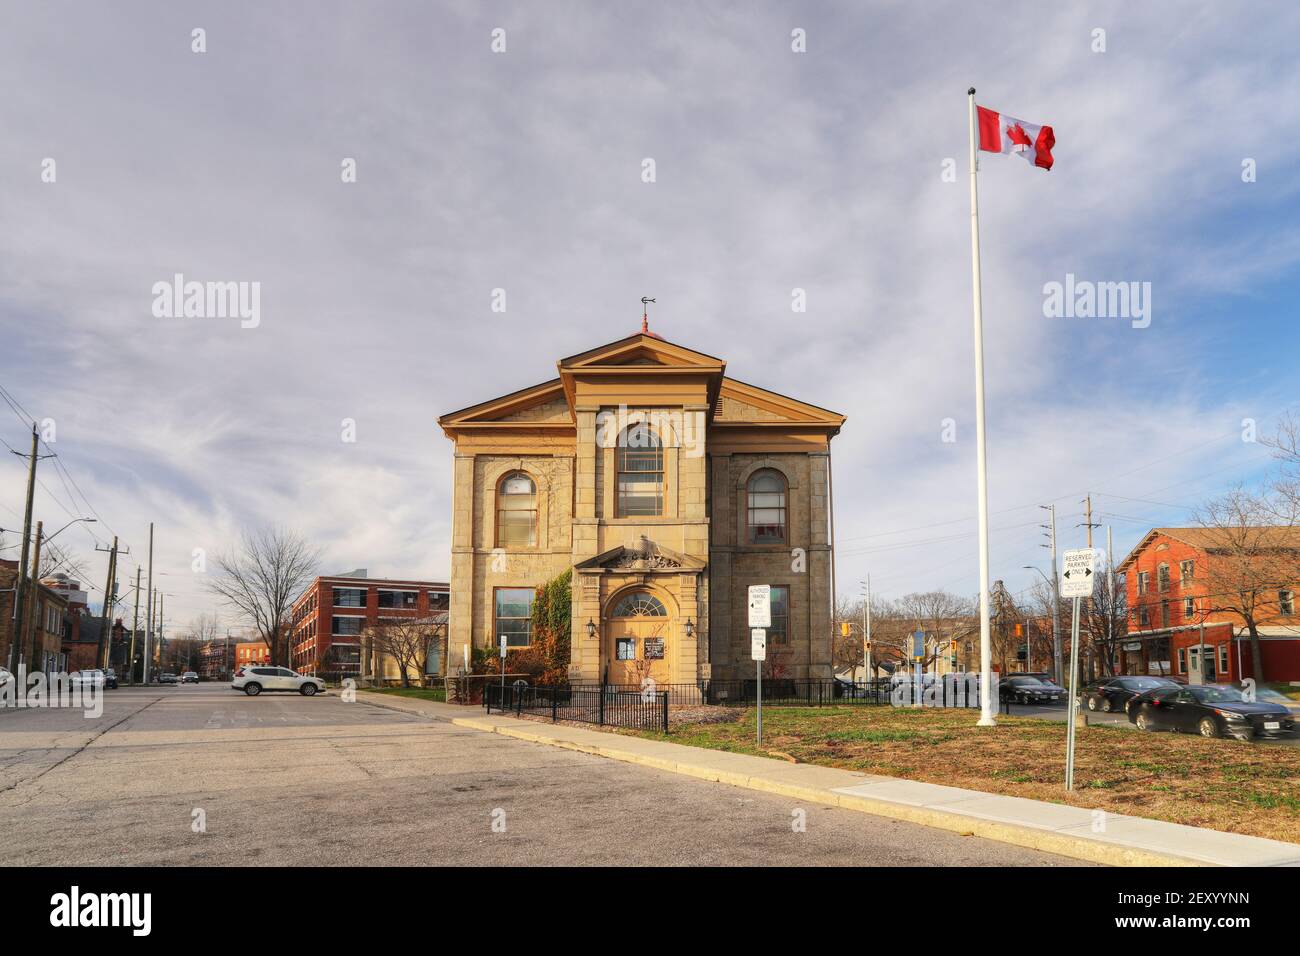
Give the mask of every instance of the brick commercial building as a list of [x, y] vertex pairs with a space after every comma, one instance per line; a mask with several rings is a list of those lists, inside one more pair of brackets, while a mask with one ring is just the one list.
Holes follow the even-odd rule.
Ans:
[[[68, 671], [69, 667], [63, 644], [70, 628], [68, 598], [64, 592], [43, 582], [34, 584], [28, 580], [24, 614], [27, 628], [21, 629], [20, 654], [21, 662], [29, 672], [42, 671], [49, 673]], [[8, 667], [14, 628], [15, 598], [18, 576], [18, 561], [0, 560], [0, 666]]]
[[[316, 674], [333, 679], [370, 676], [373, 664], [367, 630], [388, 620], [429, 620], [431, 646], [426, 665], [426, 673], [440, 673], [443, 663], [441, 651], [442, 643], [438, 621], [444, 626], [449, 601], [447, 584], [440, 582], [369, 578], [365, 569], [342, 575], [317, 578], [294, 603], [291, 613], [291, 666], [301, 673]], [[389, 678], [396, 678], [395, 666], [389, 660], [381, 665]]]
[[232, 636], [205, 642], [199, 648], [196, 670], [202, 680], [211, 681], [229, 680], [239, 667], [248, 664], [270, 662], [269, 648], [263, 640]]
[[558, 361], [558, 378], [444, 415], [438, 423], [455, 444], [450, 653], [460, 662], [465, 646], [494, 647], [502, 634], [513, 648], [530, 644], [534, 589], [572, 569], [571, 680], [626, 682], [644, 674], [664, 683], [753, 676], [746, 588], [757, 583], [772, 585], [772, 623], [767, 635], [769, 654], [791, 678], [832, 676], [830, 443], [845, 421], [843, 415], [725, 376], [725, 361], [663, 340], [642, 326], [642, 333]]
[[1127, 674], [1173, 674], [1194, 683], [1233, 682], [1255, 676], [1249, 630], [1238, 608], [1248, 605], [1256, 623], [1265, 681], [1300, 681], [1300, 617], [1296, 613], [1296, 593], [1300, 588], [1300, 528], [1285, 527], [1224, 530], [1195, 528], [1153, 528], [1116, 569], [1125, 575], [1129, 613], [1128, 636], [1120, 645], [1120, 671]]
[[270, 663], [270, 653], [268, 645], [262, 640], [246, 641], [235, 644], [232, 649], [233, 665], [233, 672], [237, 673], [243, 666]]

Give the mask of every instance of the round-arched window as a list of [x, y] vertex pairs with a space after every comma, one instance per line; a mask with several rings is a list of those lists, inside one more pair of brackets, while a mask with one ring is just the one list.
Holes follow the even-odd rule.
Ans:
[[660, 438], [644, 421], [627, 426], [620, 434], [616, 451], [616, 515], [621, 517], [634, 516], [661, 516], [664, 509], [664, 456]]
[[537, 530], [536, 487], [532, 479], [524, 472], [513, 472], [503, 477], [498, 485], [497, 504], [497, 546], [504, 548], [522, 548], [535, 547]]
[[777, 544], [786, 542], [787, 510], [786, 506], [787, 486], [784, 476], [771, 468], [754, 472], [747, 484], [747, 494], [749, 541], [754, 544]]
[[642, 592], [634, 592], [621, 598], [613, 609], [611, 617], [619, 618], [640, 617], [667, 617], [667, 612], [661, 601], [652, 595]]

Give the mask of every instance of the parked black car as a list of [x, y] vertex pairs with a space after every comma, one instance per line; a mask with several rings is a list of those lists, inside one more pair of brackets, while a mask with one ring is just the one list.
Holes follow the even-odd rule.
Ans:
[[1032, 676], [1022, 675], [1012, 675], [999, 681], [999, 695], [1003, 701], [1008, 700], [1023, 703], [1041, 703], [1061, 700], [1065, 695], [1064, 689], [1059, 686]]
[[105, 672], [105, 686], [110, 689], [118, 689], [118, 677], [115, 669], [110, 667]]
[[1080, 696], [1083, 704], [1091, 711], [1100, 711], [1106, 713], [1124, 709], [1127, 702], [1137, 695], [1164, 687], [1179, 686], [1177, 682], [1163, 677], [1133, 675], [1109, 678], [1092, 682], [1082, 688]]
[[1296, 720], [1286, 708], [1280, 705], [1256, 701], [1248, 702], [1237, 688], [1221, 685], [1166, 686], [1141, 694], [1130, 701], [1129, 718], [1141, 730], [1177, 730], [1198, 733], [1206, 737], [1232, 736], [1241, 739], [1250, 739], [1257, 736], [1276, 737], [1292, 733], [1296, 727]]

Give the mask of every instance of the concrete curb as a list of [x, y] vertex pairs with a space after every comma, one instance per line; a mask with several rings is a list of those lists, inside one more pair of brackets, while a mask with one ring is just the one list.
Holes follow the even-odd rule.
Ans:
[[465, 717], [463, 707], [398, 697], [407, 706], [388, 706], [393, 710], [445, 720], [455, 725], [808, 802], [844, 808], [1050, 853], [1092, 863], [1119, 866], [1300, 866], [1300, 845], [1116, 814], [1106, 814], [1106, 833], [1092, 833], [1092, 810], [812, 765], [720, 751], [501, 716]]

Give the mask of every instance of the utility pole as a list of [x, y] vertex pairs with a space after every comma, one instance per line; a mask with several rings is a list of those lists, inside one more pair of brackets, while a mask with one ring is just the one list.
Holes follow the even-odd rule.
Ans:
[[865, 623], [865, 631], [866, 659], [865, 663], [866, 673], [864, 680], [870, 681], [871, 677], [871, 603], [870, 577], [868, 572], [866, 580]]
[[158, 632], [157, 637], [157, 641], [159, 660], [159, 669], [161, 674], [163, 666], [163, 656], [165, 653], [165, 641], [163, 635], [163, 610], [164, 606], [163, 597], [163, 593], [160, 589], [157, 594], [158, 602], [158, 610], [156, 621]]
[[1062, 684], [1062, 646], [1059, 617], [1060, 607], [1059, 585], [1057, 565], [1056, 518], [1054, 504], [1040, 507], [1050, 512], [1050, 524], [1042, 527], [1047, 529], [1046, 534], [1049, 539], [1049, 544], [1043, 546], [1051, 549], [1051, 583], [1053, 603], [1052, 608], [1054, 678], [1058, 684]]
[[115, 535], [110, 549], [104, 549], [96, 548], [97, 551], [107, 550], [110, 554], [106, 582], [101, 611], [101, 625], [97, 653], [97, 667], [106, 667], [106, 655], [111, 649], [111, 643], [108, 632], [113, 600], [113, 591], [115, 584], [116, 562], [118, 547], [118, 539]]
[[32, 530], [32, 520], [36, 467], [38, 459], [38, 449], [39, 435], [35, 423], [32, 424], [31, 449], [29, 457], [29, 471], [25, 509], [23, 536], [15, 601], [14, 617], [10, 633], [11, 639], [9, 669], [13, 674], [18, 675], [21, 644], [19, 637], [21, 626], [24, 620], [26, 585], [26, 576]]
[[43, 521], [38, 521], [36, 527], [32, 563], [30, 576], [31, 584], [31, 606], [28, 610], [20, 631], [16, 629], [14, 633], [16, 640], [20, 632], [23, 646], [31, 649], [27, 653], [28, 669], [29, 673], [35, 670], [35, 663], [38, 657], [37, 640], [39, 609], [39, 572], [43, 531]]
[[139, 602], [140, 590], [141, 568], [137, 564], [137, 573], [135, 586], [134, 601], [133, 624], [128, 654], [127, 669], [127, 678], [129, 683], [134, 684], [134, 669], [136, 638], [139, 621]]
[[154, 524], [151, 521], [149, 533], [148, 566], [148, 597], [147, 602], [145, 643], [142, 674], [142, 683], [148, 685], [152, 650], [153, 616], [152, 558], [153, 554]]
[[1107, 660], [1106, 673], [1113, 674], [1114, 670], [1114, 634], [1115, 600], [1112, 527], [1107, 524], [1107, 592], [1108, 596], [1107, 609]]
[[1085, 521], [1082, 526], [1086, 528], [1086, 547], [1090, 549], [1093, 547], [1092, 529], [1095, 527], [1100, 527], [1101, 524], [1092, 522], [1092, 514], [1091, 497], [1090, 492], [1083, 501], [1085, 505]]

